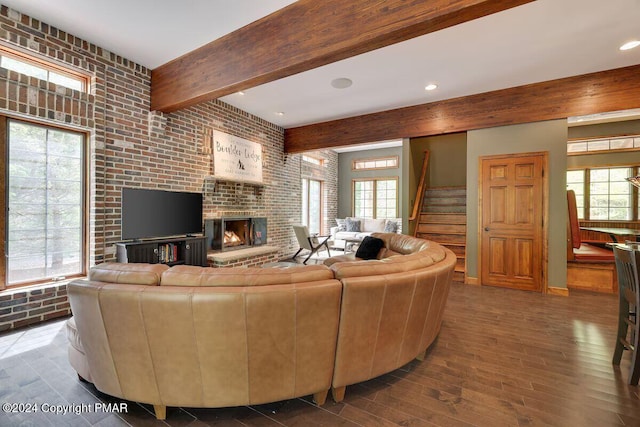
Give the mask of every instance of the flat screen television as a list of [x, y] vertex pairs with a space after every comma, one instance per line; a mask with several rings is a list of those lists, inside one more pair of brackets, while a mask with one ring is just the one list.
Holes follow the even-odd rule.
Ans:
[[123, 240], [167, 237], [202, 233], [203, 227], [203, 200], [202, 193], [180, 192], [122, 187], [122, 207], [121, 230]]

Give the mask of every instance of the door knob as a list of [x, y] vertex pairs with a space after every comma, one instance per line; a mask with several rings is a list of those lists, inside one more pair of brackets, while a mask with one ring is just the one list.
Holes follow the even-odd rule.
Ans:
[[490, 231], [490, 228], [489, 227], [485, 227], [484, 230], [485, 231]]

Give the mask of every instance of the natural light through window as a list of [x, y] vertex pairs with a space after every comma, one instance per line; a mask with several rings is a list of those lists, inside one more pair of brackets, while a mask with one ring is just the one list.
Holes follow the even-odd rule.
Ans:
[[84, 134], [11, 120], [8, 128], [7, 227], [7, 281], [9, 285], [35, 282], [52, 279], [58, 279], [83, 273], [84, 266]]
[[638, 208], [634, 209], [634, 201], [638, 200], [637, 190], [625, 179], [638, 173], [638, 167], [615, 167], [613, 168], [590, 168], [567, 171], [567, 188], [575, 191], [579, 218], [584, 220], [599, 221], [633, 221], [638, 220]]
[[360, 171], [365, 170], [371, 170], [382, 169], [397, 168], [399, 160], [398, 156], [389, 156], [391, 157], [371, 158], [369, 159], [353, 160], [352, 169]]
[[397, 218], [397, 213], [398, 199], [397, 182], [397, 178], [378, 178], [380, 179], [358, 180], [354, 180], [353, 185], [353, 216], [361, 218]]
[[86, 91], [88, 86], [88, 81], [87, 77], [75, 74], [54, 66], [23, 55], [0, 48], [0, 67], [42, 80], [46, 81], [78, 91]]
[[567, 154], [572, 155], [608, 151], [625, 151], [640, 150], [640, 135], [632, 135], [612, 138], [600, 139], [569, 141], [567, 144]]

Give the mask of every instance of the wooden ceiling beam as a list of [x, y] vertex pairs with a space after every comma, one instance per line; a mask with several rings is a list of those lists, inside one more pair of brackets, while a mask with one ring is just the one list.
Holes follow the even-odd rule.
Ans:
[[363, 143], [444, 134], [507, 125], [556, 119], [636, 108], [640, 108], [640, 65], [549, 81], [425, 104], [293, 128], [285, 129], [285, 152], [291, 153]]
[[355, 0], [346, 2], [342, 0], [299, 0], [284, 8], [153, 70], [151, 74], [151, 110], [170, 112], [344, 59], [527, 3], [534, 0], [440, 0], [418, 1], [394, 0]]

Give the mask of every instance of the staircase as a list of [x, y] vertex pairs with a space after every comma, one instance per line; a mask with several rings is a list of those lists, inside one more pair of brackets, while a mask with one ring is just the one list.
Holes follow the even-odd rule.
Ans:
[[466, 187], [441, 187], [425, 189], [421, 209], [417, 220], [417, 224], [414, 232], [414, 236], [434, 241], [452, 250], [458, 258], [453, 280], [464, 283], [466, 252]]

